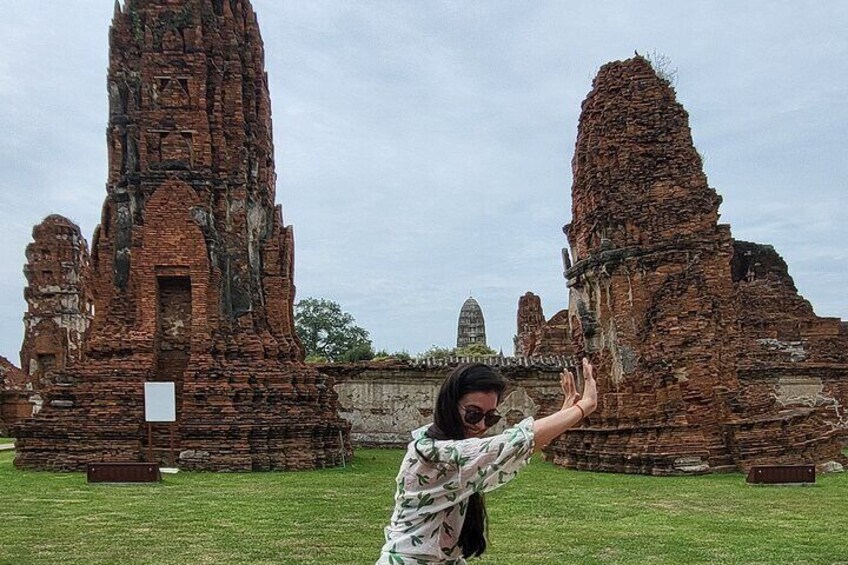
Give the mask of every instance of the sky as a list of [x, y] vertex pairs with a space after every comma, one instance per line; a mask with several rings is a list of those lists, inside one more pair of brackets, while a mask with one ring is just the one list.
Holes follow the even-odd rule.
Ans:
[[[512, 353], [518, 298], [529, 290], [540, 295], [547, 318], [568, 305], [559, 250], [567, 244], [560, 228], [570, 221], [571, 164], [581, 105], [601, 64], [638, 53], [663, 55], [676, 71], [676, 95], [689, 113], [694, 143], [704, 158], [708, 182], [723, 198], [720, 221], [730, 224], [734, 238], [773, 245], [787, 262], [797, 287], [820, 315], [848, 319], [848, 32], [848, 3], [833, 1], [484, 1], [253, 0], [265, 44], [274, 122], [278, 199], [287, 224], [294, 225], [297, 296], [334, 299], [370, 332], [375, 348], [416, 354], [432, 346], [454, 347], [459, 309], [470, 294], [483, 308], [489, 346]], [[34, 225], [53, 212], [78, 222], [89, 244], [106, 194], [107, 55], [113, 0], [0, 1], [0, 185], [0, 354], [17, 364], [23, 335], [24, 252]]]

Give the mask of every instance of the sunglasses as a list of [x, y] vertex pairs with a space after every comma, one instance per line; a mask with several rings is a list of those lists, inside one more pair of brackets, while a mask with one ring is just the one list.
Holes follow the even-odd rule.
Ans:
[[499, 422], [502, 417], [502, 415], [495, 410], [485, 412], [475, 407], [464, 407], [460, 406], [464, 411], [464, 421], [469, 424], [474, 425], [483, 420], [486, 427], [490, 427]]

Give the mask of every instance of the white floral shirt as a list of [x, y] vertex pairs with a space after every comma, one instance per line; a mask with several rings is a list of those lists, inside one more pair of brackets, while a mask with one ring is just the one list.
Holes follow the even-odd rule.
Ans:
[[396, 481], [395, 507], [390, 524], [385, 529], [385, 542], [376, 565], [392, 565], [465, 564], [458, 541], [465, 517], [469, 497], [476, 492], [489, 492], [508, 482], [526, 465], [534, 447], [533, 418], [529, 418], [495, 436], [460, 440], [433, 440], [424, 435], [429, 425], [414, 431]]

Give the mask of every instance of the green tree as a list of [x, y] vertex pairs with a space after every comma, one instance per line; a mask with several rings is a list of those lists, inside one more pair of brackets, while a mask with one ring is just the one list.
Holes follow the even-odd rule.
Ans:
[[375, 352], [373, 360], [377, 361], [382, 360], [392, 359], [401, 360], [411, 360], [411, 356], [408, 352], [404, 350], [400, 351], [396, 351], [391, 353], [384, 349]]
[[497, 355], [497, 352], [483, 343], [473, 343], [464, 347], [455, 349], [453, 355], [464, 357], [485, 357]]
[[496, 351], [484, 344], [480, 343], [474, 343], [463, 347], [450, 349], [434, 345], [417, 356], [421, 358], [444, 359], [455, 356], [460, 357], [484, 357], [497, 355]]
[[333, 362], [369, 359], [373, 357], [373, 350], [368, 331], [356, 325], [352, 315], [343, 311], [339, 304], [331, 300], [311, 298], [305, 298], [295, 304], [295, 324], [297, 332], [304, 346], [307, 359], [315, 361], [324, 360]]
[[434, 345], [419, 354], [419, 357], [426, 359], [430, 358], [435, 359], [445, 359], [453, 355], [454, 355], [454, 350]]
[[338, 361], [345, 363], [360, 361], [365, 361], [373, 359], [375, 355], [370, 342], [364, 343], [364, 342], [353, 346], [339, 357]]

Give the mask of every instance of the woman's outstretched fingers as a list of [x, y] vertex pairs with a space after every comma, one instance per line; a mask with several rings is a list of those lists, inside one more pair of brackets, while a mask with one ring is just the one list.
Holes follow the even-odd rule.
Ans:
[[563, 408], [567, 408], [571, 406], [579, 400], [580, 396], [576, 388], [574, 376], [570, 371], [564, 370], [561, 374], [561, 386], [563, 391], [564, 399]]
[[565, 395], [568, 396], [574, 387], [574, 379], [572, 374], [569, 370], [564, 370], [561, 374], [561, 387]]
[[582, 361], [583, 373], [584, 379], [582, 396], [584, 400], [589, 401], [589, 407], [593, 412], [597, 404], [597, 384], [594, 377], [592, 365], [588, 358], [584, 357]]
[[584, 373], [584, 377], [593, 377], [593, 367], [588, 357], [582, 357], [582, 366]]

